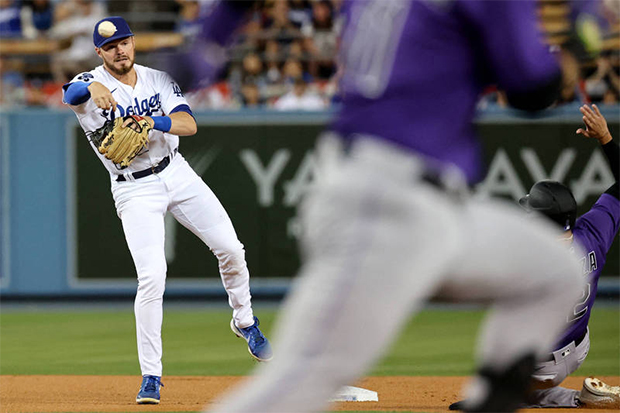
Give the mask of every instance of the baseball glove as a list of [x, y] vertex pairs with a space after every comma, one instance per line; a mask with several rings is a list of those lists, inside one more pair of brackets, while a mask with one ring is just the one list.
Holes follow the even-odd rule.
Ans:
[[[128, 115], [121, 118], [117, 118], [103, 126], [100, 140], [94, 140], [100, 153], [117, 164], [122, 168], [129, 166], [133, 160], [147, 144], [149, 141], [149, 133], [152, 128], [147, 120], [141, 116], [133, 115]], [[131, 122], [125, 126], [122, 125], [130, 118]]]

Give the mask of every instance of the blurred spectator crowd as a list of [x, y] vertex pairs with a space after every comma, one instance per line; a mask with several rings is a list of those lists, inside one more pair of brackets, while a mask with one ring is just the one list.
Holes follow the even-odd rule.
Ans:
[[[224, 80], [215, 87], [192, 96], [194, 106], [220, 109], [246, 107], [270, 107], [280, 110], [322, 110], [329, 106], [335, 95], [337, 74], [335, 59], [342, 23], [338, 12], [341, 1], [335, 0], [273, 0], [256, 4], [247, 23], [243, 28], [237, 42], [230, 52], [230, 60]], [[178, 30], [187, 30], [193, 34], [197, 28], [193, 27], [190, 19], [184, 19]], [[194, 16], [198, 19], [199, 10], [194, 10]], [[205, 7], [209, 8], [209, 3], [202, 3]]]
[[[214, 6], [214, 0], [161, 0], [150, 2], [141, 0], [0, 0], [0, 103], [3, 108], [18, 106], [61, 106], [61, 86], [79, 72], [91, 70], [100, 64], [92, 43], [92, 30], [96, 22], [108, 15], [121, 15], [128, 20], [137, 38], [136, 63], [150, 65], [152, 55], [160, 45], [157, 40], [145, 41], [155, 34], [167, 36], [178, 44], [197, 34], [200, 29], [200, 17]], [[336, 102], [338, 74], [336, 58], [342, 23], [339, 13], [342, 0], [266, 0], [255, 5], [248, 21], [230, 52], [230, 61], [219, 82], [209, 88], [188, 94], [192, 108], [199, 109], [272, 108], [276, 110], [324, 110]], [[608, 21], [604, 51], [596, 56], [582, 53], [567, 53], [563, 58], [570, 61], [578, 81], [562, 93], [562, 102], [597, 102], [616, 105], [620, 98], [620, 36], [617, 10], [606, 10], [605, 17]], [[539, 0], [543, 25], [551, 44], [566, 44], [568, 37], [568, 0]], [[482, 98], [480, 104], [482, 108], [490, 105], [505, 106], [505, 99], [500, 91], [490, 89]]]

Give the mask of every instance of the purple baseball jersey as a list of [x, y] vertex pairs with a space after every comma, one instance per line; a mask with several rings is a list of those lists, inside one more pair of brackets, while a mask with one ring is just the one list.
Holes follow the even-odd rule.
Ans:
[[559, 349], [581, 337], [585, 334], [593, 305], [596, 297], [598, 281], [606, 260], [606, 256], [617, 233], [620, 225], [620, 201], [609, 194], [603, 194], [589, 211], [577, 219], [573, 230], [574, 242], [581, 246], [585, 254], [581, 259], [584, 277], [587, 277], [588, 283], [584, 290], [582, 298], [576, 305], [568, 320], [568, 326], [555, 349]]
[[395, 143], [423, 155], [428, 159], [455, 164], [464, 172], [470, 182], [480, 179], [482, 173], [480, 147], [472, 121], [478, 97], [485, 86], [495, 84], [504, 90], [517, 93], [530, 91], [552, 80], [559, 72], [557, 60], [543, 43], [536, 19], [535, 1], [490, 1], [434, 0], [420, 1], [384, 0], [374, 1], [354, 0], [342, 4], [346, 22], [343, 34], [340, 61], [345, 67], [341, 85], [343, 105], [331, 128], [343, 135], [366, 134]]

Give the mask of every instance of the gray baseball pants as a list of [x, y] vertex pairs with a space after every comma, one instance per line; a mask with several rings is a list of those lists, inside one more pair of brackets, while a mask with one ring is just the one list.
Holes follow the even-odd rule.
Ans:
[[575, 347], [575, 342], [570, 343], [566, 346], [550, 354], [550, 360], [537, 365], [533, 378], [536, 382], [538, 387], [544, 387], [544, 388], [534, 391], [529, 400], [527, 405], [522, 408], [574, 408], [579, 407], [578, 399], [579, 391], [562, 387], [559, 386], [567, 377], [578, 369], [585, 360], [590, 348], [589, 332], [588, 331], [579, 345]]

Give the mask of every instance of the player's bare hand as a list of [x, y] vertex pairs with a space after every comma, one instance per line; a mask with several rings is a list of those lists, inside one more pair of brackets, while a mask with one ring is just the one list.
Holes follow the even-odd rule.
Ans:
[[132, 119], [128, 117], [123, 123], [122, 126], [123, 128], [128, 127], [128, 126], [132, 128], [132, 129], [137, 131], [137, 128], [135, 127], [135, 123]]
[[598, 107], [594, 103], [591, 108], [586, 105], [581, 106], [580, 111], [583, 114], [582, 119], [587, 129], [579, 128], [576, 132], [576, 134], [581, 134], [589, 138], [593, 138], [599, 141], [603, 145], [612, 140], [612, 137], [607, 125], [606, 119], [602, 115]]
[[105, 86], [99, 82], [94, 81], [87, 87], [90, 92], [92, 101], [101, 109], [109, 110], [111, 107], [113, 111], [116, 111], [117, 103], [109, 89]]

